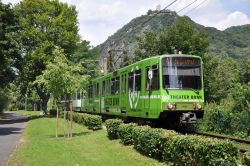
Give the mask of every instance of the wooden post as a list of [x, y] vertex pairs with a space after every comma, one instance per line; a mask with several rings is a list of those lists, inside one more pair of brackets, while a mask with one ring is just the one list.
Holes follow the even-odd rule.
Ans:
[[66, 138], [66, 125], [67, 127], [66, 123], [67, 125], [66, 116], [66, 104], [65, 102], [64, 111], [64, 138]]
[[73, 102], [70, 106], [70, 138], [72, 138], [72, 127], [73, 113], [73, 107], [72, 109], [73, 105]]
[[57, 112], [56, 125], [56, 138], [58, 138], [58, 126], [59, 116], [59, 112], [57, 104], [56, 105]]
[[69, 140], [70, 136], [70, 113], [69, 115], [70, 109], [70, 103], [68, 99], [67, 101], [67, 109], [66, 107], [67, 115], [67, 137]]

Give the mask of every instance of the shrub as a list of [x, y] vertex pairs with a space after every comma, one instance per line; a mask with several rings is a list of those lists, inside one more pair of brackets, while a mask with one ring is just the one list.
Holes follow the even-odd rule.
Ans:
[[148, 156], [168, 162], [170, 162], [176, 165], [194, 165], [192, 166], [205, 165], [211, 166], [220, 165], [224, 166], [228, 165], [232, 166], [237, 165], [236, 161], [237, 155], [237, 149], [235, 145], [231, 142], [227, 141], [223, 141], [215, 139], [205, 138], [200, 136], [188, 135], [181, 135], [175, 132], [170, 130], [158, 129], [151, 128], [148, 126], [138, 126], [132, 123], [130, 124], [123, 124], [121, 120], [113, 119], [106, 121], [108, 135], [113, 139], [117, 139], [117, 133], [122, 143], [126, 145], [130, 145], [133, 144], [135, 149], [144, 154]]
[[118, 137], [118, 131], [119, 125], [123, 123], [123, 121], [119, 119], [108, 119], [110, 120], [106, 120], [106, 122], [105, 122], [107, 130], [108, 136], [110, 139], [117, 139]]
[[243, 157], [243, 159], [242, 164], [248, 166], [250, 165], [250, 152], [246, 152]]
[[84, 121], [84, 125], [88, 127], [88, 129], [95, 130], [101, 129], [102, 127], [102, 120], [100, 116], [96, 115], [85, 114], [83, 115], [84, 119], [83, 117]]
[[163, 160], [165, 161], [172, 162], [177, 165], [206, 165], [210, 166], [215, 165], [232, 165], [230, 166], [236, 165], [237, 149], [232, 142], [222, 141], [217, 140], [213, 139], [205, 138], [197, 136], [179, 135], [175, 135], [167, 140], [164, 147], [163, 152]]
[[222, 103], [218, 105], [216, 104], [211, 103], [207, 105], [206, 106], [205, 110], [206, 110], [204, 117], [200, 122], [199, 125], [199, 130], [204, 131], [209, 131], [218, 133], [231, 135], [244, 138], [248, 137], [249, 133], [249, 125], [250, 115], [248, 111], [241, 111], [241, 112], [233, 110], [233, 102], [231, 101], [227, 101], [229, 102]]
[[133, 144], [133, 140], [132, 133], [134, 127], [137, 126], [135, 123], [131, 123], [127, 124], [120, 124], [118, 128], [118, 136], [121, 140], [121, 142], [125, 145], [131, 145]]
[[73, 113], [72, 118], [73, 121], [77, 123], [81, 124], [87, 127], [92, 130], [97, 130], [102, 128], [102, 121], [101, 116], [88, 114], [82, 113]]
[[156, 129], [146, 126], [144, 127], [134, 127], [133, 132], [133, 136], [135, 148], [142, 153], [146, 155], [157, 159], [161, 159], [162, 153], [162, 149], [164, 134], [164, 130], [162, 129]]

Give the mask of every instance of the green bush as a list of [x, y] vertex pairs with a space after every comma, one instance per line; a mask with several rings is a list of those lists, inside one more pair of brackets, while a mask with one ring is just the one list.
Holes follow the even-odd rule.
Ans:
[[125, 145], [131, 145], [133, 144], [133, 140], [132, 133], [134, 127], [137, 126], [135, 123], [130, 123], [128, 124], [120, 124], [118, 128], [118, 136], [120, 140], [121, 138], [121, 142]]
[[83, 115], [84, 119], [83, 117], [84, 121], [84, 125], [88, 127], [88, 129], [95, 130], [101, 129], [102, 127], [102, 120], [100, 116], [96, 115], [85, 114]]
[[242, 160], [242, 164], [248, 166], [250, 166], [250, 152], [246, 152], [243, 157]]
[[234, 105], [233, 101], [227, 101], [229, 102], [222, 103], [218, 105], [219, 104], [211, 103], [206, 105], [204, 118], [200, 121], [199, 126], [199, 130], [202, 131], [208, 131], [235, 136], [245, 138], [249, 136], [249, 127], [250, 113], [247, 111], [241, 111], [241, 112], [233, 110], [233, 105]]
[[135, 149], [142, 153], [146, 155], [157, 159], [161, 159], [162, 157], [162, 148], [164, 140], [164, 135], [165, 131], [162, 129], [155, 129], [148, 126], [142, 126], [144, 127], [139, 126], [137, 127], [135, 127], [131, 130], [133, 130], [133, 137], [134, 145]]
[[77, 123], [81, 124], [87, 127], [92, 130], [97, 130], [102, 128], [102, 121], [101, 116], [88, 114], [82, 113], [73, 113], [72, 118], [73, 121]]
[[236, 161], [237, 155], [237, 149], [232, 142], [222, 141], [197, 136], [183, 135], [176, 135], [167, 139], [163, 151], [163, 161], [171, 162], [177, 165], [203, 165], [210, 166], [217, 165], [224, 166], [231, 165], [229, 166], [237, 165]]
[[123, 121], [119, 119], [108, 119], [110, 120], [106, 120], [106, 122], [105, 122], [107, 130], [108, 136], [110, 139], [117, 139], [118, 137], [118, 131], [119, 125], [123, 123]]

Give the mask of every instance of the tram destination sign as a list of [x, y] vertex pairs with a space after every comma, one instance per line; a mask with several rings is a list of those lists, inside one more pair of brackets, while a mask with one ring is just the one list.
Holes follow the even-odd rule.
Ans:
[[163, 60], [164, 64], [170, 66], [170, 65], [181, 66], [195, 66], [200, 65], [200, 59], [191, 57], [172, 57], [170, 58], [168, 57]]

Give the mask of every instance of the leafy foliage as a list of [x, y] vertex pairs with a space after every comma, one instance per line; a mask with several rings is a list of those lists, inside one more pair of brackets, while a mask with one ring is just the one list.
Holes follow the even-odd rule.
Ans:
[[[119, 137], [122, 143], [131, 145], [132, 143], [135, 149], [144, 154], [151, 157], [162, 160], [169, 163], [169, 162], [175, 165], [192, 165], [196, 166], [203, 165], [207, 165], [211, 166], [216, 165], [236, 165], [237, 153], [237, 149], [235, 145], [231, 142], [225, 141], [220, 141], [215, 139], [211, 139], [198, 136], [186, 135], [182, 135], [177, 133], [173, 131], [153, 128], [151, 128], [148, 126], [138, 126], [134, 124], [123, 124], [122, 121], [115, 119], [111, 119], [106, 122], [108, 135], [109, 137], [112, 132], [113, 136], [117, 136], [117, 127]], [[117, 138], [118, 137], [113, 137], [109, 139]], [[112, 126], [111, 131], [110, 128], [111, 124]]]
[[[22, 54], [24, 58], [22, 65], [22, 70], [20, 70], [18, 82], [21, 89], [21, 93], [26, 93], [28, 84], [32, 83], [46, 68], [46, 64], [53, 61], [54, 57], [53, 50], [57, 47], [62, 48], [64, 51], [66, 57], [70, 57], [74, 52], [76, 48], [76, 44], [79, 40], [77, 20], [77, 14], [75, 6], [69, 6], [65, 3], [62, 3], [58, 1], [42, 0], [24, 0], [17, 4], [14, 8], [20, 18], [20, 25], [21, 29], [19, 33], [19, 42], [22, 43]], [[47, 107], [47, 102], [49, 98], [47, 91], [44, 86], [39, 86], [35, 84], [35, 88], [39, 96], [42, 101], [44, 111]]]
[[135, 61], [136, 61], [150, 57], [156, 55], [168, 54], [172, 54], [176, 51], [182, 51], [182, 53], [187, 54], [191, 54], [196, 55], [203, 56], [206, 51], [206, 49], [208, 46], [208, 41], [205, 33], [203, 32], [199, 32], [195, 31], [194, 27], [188, 21], [185, 17], [178, 19], [177, 22], [168, 28], [162, 29], [159, 33], [149, 32], [144, 32], [145, 36], [142, 38], [138, 38], [138, 43], [139, 49], [135, 51]]
[[219, 104], [213, 104], [213, 103], [206, 105], [205, 111], [206, 110], [204, 117], [200, 124], [200, 130], [205, 131], [210, 131], [219, 133], [224, 134], [232, 135], [240, 137], [248, 137], [250, 133], [249, 128], [250, 114], [247, 110], [239, 112], [234, 110], [234, 102], [228, 102], [227, 100], [227, 102]]
[[74, 113], [72, 119], [73, 117], [73, 121], [77, 123], [81, 124], [88, 127], [88, 129], [95, 130], [101, 129], [102, 127], [102, 121], [101, 116], [96, 115], [92, 115], [83, 113]]
[[237, 84], [240, 80], [240, 72], [239, 67], [236, 61], [233, 59], [229, 57], [225, 56], [219, 57], [220, 56], [215, 56], [208, 54], [209, 55], [205, 55], [203, 60], [204, 62], [204, 81], [206, 100], [210, 102], [210, 101], [214, 101], [219, 102], [223, 99], [227, 98], [232, 90], [234, 89], [236, 82]]
[[161, 159], [162, 155], [162, 141], [164, 130], [162, 129], [153, 129], [147, 126], [145, 127], [140, 127], [139, 125], [138, 129], [133, 129], [134, 135], [136, 135], [132, 138], [136, 138], [136, 141], [134, 141], [136, 150], [137, 150], [146, 155], [157, 159]]
[[6, 93], [6, 89], [0, 89], [0, 115], [2, 113], [3, 109], [7, 109], [8, 103], [9, 105], [9, 100], [8, 93]]
[[121, 138], [121, 142], [125, 145], [132, 145], [133, 143], [133, 128], [137, 125], [134, 123], [130, 123], [128, 124], [120, 124], [118, 128], [118, 136], [120, 140]]
[[0, 65], [0, 88], [2, 88], [6, 87], [6, 85], [14, 80], [16, 70], [20, 69], [21, 60], [22, 60], [19, 47], [20, 47], [20, 42], [19, 44], [17, 40], [18, 38], [19, 25], [18, 16], [13, 9], [12, 9], [10, 4], [7, 5], [3, 4], [0, 0]]
[[111, 139], [117, 139], [118, 137], [118, 131], [119, 125], [123, 123], [123, 121], [119, 119], [108, 119], [110, 120], [106, 120], [105, 123], [107, 129], [108, 137]]
[[177, 135], [167, 139], [166, 143], [164, 147], [163, 158], [164, 161], [170, 161], [177, 165], [192, 165], [196, 166], [202, 165], [206, 165], [210, 166], [215, 165], [224, 165], [224, 166], [228, 165], [237, 166], [236, 160], [237, 156], [237, 148], [232, 142], [222, 141], [196, 136], [181, 135]]
[[77, 91], [86, 82], [87, 76], [83, 76], [78, 73], [80, 69], [80, 67], [75, 65], [70, 66], [69, 62], [66, 57], [63, 53], [61, 49], [58, 48], [54, 50], [54, 54], [55, 58], [53, 62], [49, 62], [45, 70], [42, 75], [38, 76], [36, 81], [34, 82], [40, 85], [46, 87], [47, 92], [53, 94], [54, 99], [58, 99], [64, 95], [69, 95]]
[[80, 65], [82, 70], [80, 72], [81, 75], [89, 75], [91, 80], [92, 79], [93, 79], [100, 75], [100, 69], [96, 66], [99, 66], [99, 52], [98, 48], [93, 48], [90, 46], [88, 41], [87, 41], [84, 40], [79, 43], [77, 43], [76, 52], [75, 50], [74, 54], [68, 59], [74, 64]]
[[244, 165], [248, 165], [246, 166], [250, 165], [250, 152], [246, 152], [243, 157], [243, 161], [242, 164]]

